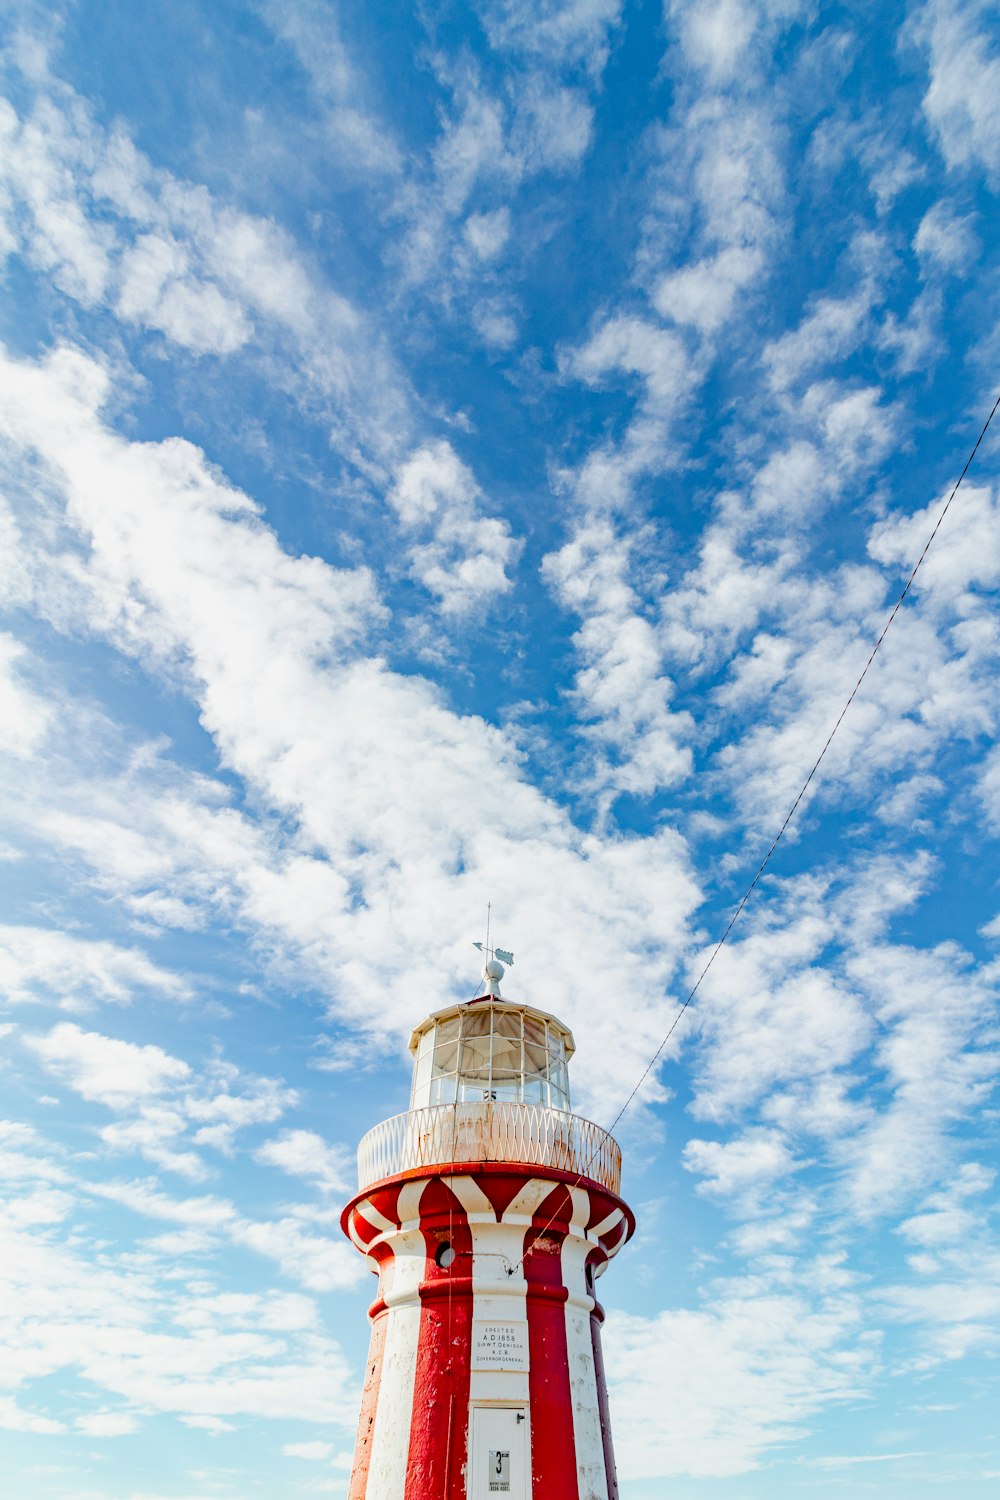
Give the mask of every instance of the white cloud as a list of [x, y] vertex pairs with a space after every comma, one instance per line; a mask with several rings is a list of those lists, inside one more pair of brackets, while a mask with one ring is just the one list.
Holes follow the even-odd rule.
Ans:
[[[21, 120], [6, 101], [0, 101], [0, 136], [6, 145], [0, 191], [10, 196], [15, 244], [32, 261], [50, 273], [62, 293], [87, 307], [112, 306], [124, 321], [160, 332], [176, 345], [197, 354], [231, 355], [241, 349], [267, 361], [268, 377], [299, 396], [306, 390], [325, 413], [335, 447], [368, 475], [381, 478], [411, 439], [411, 394], [378, 329], [318, 275], [286, 233], [270, 220], [246, 214], [215, 200], [204, 187], [190, 184], [155, 166], [120, 128], [108, 133], [95, 121], [83, 100], [45, 75], [31, 80], [38, 92]], [[362, 123], [346, 153], [351, 157], [365, 131]], [[286, 28], [295, 30], [291, 13], [285, 14]]]
[[478, 79], [468, 70], [461, 75], [459, 112], [442, 133], [434, 147], [433, 158], [436, 180], [444, 195], [444, 207], [453, 215], [461, 212], [479, 176], [489, 170], [506, 175], [516, 171], [517, 164], [507, 151], [504, 126], [504, 111], [501, 102], [481, 89]]
[[500, 254], [509, 240], [511, 229], [511, 218], [509, 208], [505, 205], [491, 212], [470, 214], [464, 225], [464, 237], [479, 260], [490, 261]]
[[851, 1296], [829, 1297], [812, 1306], [803, 1293], [754, 1294], [720, 1289], [711, 1310], [669, 1310], [648, 1318], [613, 1312], [608, 1319], [604, 1344], [615, 1420], [615, 1447], [621, 1474], [627, 1483], [649, 1478], [734, 1476], [760, 1466], [769, 1450], [802, 1436], [808, 1422], [829, 1404], [855, 1398], [863, 1392], [873, 1367], [872, 1350], [863, 1333], [859, 1303]]
[[[328, 1293], [353, 1287], [370, 1274], [362, 1259], [344, 1237], [339, 1227], [339, 1210], [294, 1205], [278, 1219], [250, 1218], [240, 1214], [232, 1202], [208, 1195], [178, 1199], [161, 1190], [155, 1181], [90, 1181], [85, 1188], [91, 1196], [119, 1203], [137, 1215], [186, 1226], [185, 1234], [195, 1230], [198, 1239], [176, 1243], [176, 1235], [146, 1242], [151, 1247], [159, 1245], [171, 1256], [190, 1250], [194, 1253], [222, 1238], [277, 1264], [286, 1277], [313, 1292]], [[254, 1321], [259, 1325], [261, 1320], [255, 1313]], [[206, 1242], [205, 1234], [216, 1238]]]
[[913, 243], [922, 263], [947, 273], [965, 275], [980, 252], [981, 246], [973, 227], [973, 215], [961, 215], [947, 200], [940, 200], [929, 209], [920, 222]]
[[10, 1396], [2, 1395], [0, 1399], [0, 1428], [11, 1431], [49, 1435], [65, 1432], [65, 1423], [39, 1413], [26, 1410], [22, 1407]]
[[923, 100], [924, 112], [950, 168], [969, 167], [978, 162], [994, 183], [1000, 173], [1000, 110], [996, 107], [1000, 91], [1000, 60], [996, 56], [989, 25], [992, 8], [982, 0], [946, 4], [933, 0], [920, 14], [917, 30], [929, 53], [930, 82]]
[[[640, 383], [633, 410], [619, 438], [597, 442], [563, 483], [578, 507], [565, 545], [545, 558], [544, 573], [564, 604], [580, 610], [583, 622], [573, 641], [582, 662], [575, 681], [575, 702], [587, 736], [613, 746], [621, 760], [594, 777], [599, 812], [607, 809], [606, 786], [645, 795], [685, 778], [691, 766], [687, 716], [667, 707], [675, 689], [665, 663], [679, 636], [672, 623], [674, 583], [662, 606], [665, 622], [636, 606], [650, 586], [637, 580], [631, 603], [633, 561], [656, 537], [628, 538], [639, 480], [681, 467], [685, 450], [677, 435], [711, 366], [712, 342], [734, 316], [740, 295], [765, 276], [778, 234], [778, 214], [784, 191], [779, 131], [759, 77], [751, 70], [732, 91], [692, 93], [680, 84], [668, 126], [649, 131], [648, 208], [636, 270], [658, 313], [679, 327], [667, 329], [624, 307], [603, 313], [586, 344], [562, 356], [563, 371], [593, 386], [621, 386], [620, 375], [637, 376]], [[739, 5], [713, 7], [670, 7], [670, 18], [680, 23], [683, 42], [722, 79], [756, 24], [756, 16]], [[614, 590], [581, 590], [573, 573], [603, 530], [597, 574], [614, 573]], [[709, 607], [713, 634], [730, 598], [713, 589]], [[626, 518], [623, 538], [610, 533], [609, 515]], [[685, 632], [686, 643], [698, 657], [710, 646]], [[677, 265], [678, 247], [690, 242], [689, 263]], [[663, 594], [662, 574], [653, 592]]]
[[[912, 587], [919, 596], [924, 596], [933, 608], [968, 616], [976, 612], [975, 590], [993, 590], [1000, 582], [1000, 539], [997, 534], [1000, 498], [989, 486], [966, 482], [960, 490]], [[900, 575], [907, 574], [920, 555], [950, 493], [951, 485], [946, 492], [911, 514], [890, 517], [873, 526], [868, 543], [869, 554], [883, 566], [893, 566]]]
[[0, 101], [0, 131], [6, 144], [4, 182], [9, 192], [22, 201], [28, 226], [27, 247], [30, 260], [52, 275], [57, 287], [89, 308], [103, 298], [111, 279], [114, 234], [110, 225], [92, 222], [78, 200], [76, 174], [81, 153], [71, 126], [54, 105], [46, 100], [33, 119], [22, 126], [7, 100]]
[[755, 511], [762, 516], [777, 512], [792, 516], [813, 515], [829, 489], [829, 469], [817, 444], [802, 438], [794, 438], [786, 446], [771, 453], [755, 475], [752, 484], [752, 494]]
[[842, 1152], [849, 1172], [844, 1184], [854, 1212], [869, 1217], [889, 1212], [946, 1173], [955, 1150], [952, 1134], [956, 1122], [973, 1113], [993, 1089], [1000, 1067], [990, 1042], [998, 1013], [998, 989], [988, 973], [977, 972], [955, 944], [943, 944], [928, 952], [899, 946], [870, 947], [851, 959], [848, 969], [854, 982], [863, 987], [880, 1027], [875, 1059], [891, 1097]]
[[899, 1234], [914, 1247], [908, 1258], [907, 1274], [880, 1288], [875, 1296], [884, 1315], [911, 1331], [910, 1367], [921, 1372], [980, 1352], [992, 1357], [1000, 1346], [1000, 1257], [992, 1221], [992, 1204], [982, 1198], [993, 1190], [995, 1171], [968, 1160], [920, 1205], [920, 1211], [899, 1225]]
[[864, 288], [849, 297], [820, 299], [795, 330], [785, 334], [765, 347], [763, 359], [769, 371], [772, 386], [780, 392], [806, 376], [818, 366], [850, 353], [860, 341], [863, 324], [871, 309], [873, 296], [871, 288]]
[[954, 1178], [939, 1191], [930, 1195], [921, 1207], [921, 1212], [903, 1221], [899, 1226], [899, 1233], [907, 1239], [925, 1248], [938, 1250], [947, 1245], [959, 1247], [970, 1242], [984, 1226], [983, 1205], [969, 1204], [968, 1200], [988, 1192], [995, 1181], [996, 1172], [973, 1161], [962, 1164]]
[[[0, 1229], [0, 1297], [3, 1357], [0, 1376], [7, 1390], [31, 1392], [33, 1381], [75, 1375], [106, 1398], [123, 1398], [136, 1413], [169, 1413], [215, 1425], [231, 1417], [319, 1422], [348, 1428], [354, 1421], [353, 1401], [347, 1395], [350, 1375], [339, 1346], [320, 1332], [315, 1311], [304, 1297], [270, 1296], [267, 1288], [255, 1295], [207, 1298], [188, 1292], [170, 1274], [170, 1263], [94, 1251], [84, 1234], [66, 1241], [18, 1230], [5, 1221]], [[97, 1438], [124, 1432], [131, 1413], [108, 1408], [94, 1412], [87, 1404], [75, 1414], [77, 1429]], [[42, 1432], [63, 1430], [45, 1411], [16, 1410], [12, 1403], [0, 1409], [0, 1422]]]
[[25, 1036], [24, 1043], [38, 1057], [48, 1072], [86, 1099], [114, 1107], [125, 1107], [156, 1096], [191, 1076], [188, 1064], [153, 1045], [140, 1046], [82, 1030], [73, 1023], [63, 1022], [46, 1035]]
[[249, 1076], [217, 1059], [198, 1077], [187, 1063], [152, 1045], [139, 1045], [83, 1030], [71, 1023], [62, 1023], [46, 1035], [25, 1036], [24, 1043], [47, 1071], [83, 1097], [123, 1115], [100, 1129], [100, 1139], [115, 1153], [136, 1153], [159, 1166], [196, 1180], [206, 1176], [206, 1166], [195, 1148], [210, 1147], [226, 1155], [232, 1154], [237, 1132], [251, 1125], [274, 1122], [296, 1099], [295, 1093], [274, 1080]]
[[[995, 831], [1000, 831], [1000, 748], [994, 748], [984, 760], [982, 771], [978, 781], [977, 791], [989, 826]], [[996, 918], [987, 930], [995, 936], [1000, 936], [1000, 918]]]
[[[730, 682], [718, 698], [723, 704], [735, 687], [736, 703], [745, 715], [754, 703], [756, 723], [721, 750], [718, 763], [744, 815], [763, 828], [778, 828], [866, 661], [899, 584], [866, 568], [850, 567], [831, 577], [806, 586], [801, 578], [771, 597], [769, 613], [781, 617], [781, 628], [731, 659]], [[915, 607], [918, 593], [883, 645], [876, 668], [869, 672], [826, 757], [812, 795], [828, 799], [845, 793], [866, 800], [879, 792], [879, 779], [886, 774], [926, 774], [933, 770], [935, 750], [949, 734], [974, 741], [994, 725], [998, 708], [992, 664], [996, 647], [974, 595], [959, 595], [941, 603], [970, 619], [943, 630], [937, 608]], [[867, 445], [882, 446], [892, 429], [892, 415], [872, 429], [863, 413], [872, 406], [867, 399], [849, 404], [837, 420], [858, 436], [859, 448], [852, 454], [850, 437], [842, 454], [844, 484], [854, 464], [863, 471], [872, 460]], [[901, 547], [894, 521], [872, 531], [873, 551], [886, 558]], [[974, 566], [985, 576], [993, 566], [988, 544]], [[928, 559], [928, 593], [934, 571]], [[782, 643], [796, 642], [791, 656]], [[968, 554], [968, 539], [957, 551]]]
[[195, 1430], [207, 1431], [211, 1436], [216, 1437], [224, 1433], [236, 1430], [236, 1424], [227, 1421], [217, 1416], [185, 1414], [180, 1414], [179, 1419], [183, 1425]]
[[692, 727], [689, 715], [672, 710], [673, 684], [663, 671], [663, 652], [654, 624], [641, 612], [639, 598], [629, 579], [632, 549], [605, 519], [583, 521], [565, 547], [544, 559], [543, 572], [563, 606], [582, 616], [583, 622], [573, 641], [582, 663], [573, 688], [579, 711], [596, 746], [610, 755], [589, 772], [599, 793], [624, 791], [643, 795], [686, 780], [693, 762], [687, 741]]
[[15, 667], [27, 655], [22, 645], [7, 634], [0, 632], [0, 749], [19, 758], [26, 758], [36, 752], [47, 734], [53, 715], [43, 702], [19, 677]]
[[223, 1228], [236, 1221], [236, 1211], [230, 1202], [207, 1195], [177, 1200], [160, 1189], [156, 1178], [136, 1181], [92, 1180], [87, 1185], [87, 1190], [91, 1195], [121, 1204], [137, 1214], [185, 1225], [202, 1230], [215, 1230]]
[[[446, 318], [466, 317], [489, 349], [511, 348], [517, 335], [510, 293], [493, 261], [511, 233], [512, 207], [519, 192], [542, 175], [576, 173], [592, 142], [594, 116], [593, 97], [608, 55], [609, 36], [618, 22], [621, 0], [549, 0], [526, 7], [521, 0], [500, 0], [478, 8], [488, 39], [498, 53], [517, 53], [517, 66], [506, 68], [499, 86], [468, 50], [458, 58], [445, 53], [432, 26], [430, 58], [441, 94], [439, 109], [440, 129], [430, 148], [428, 167], [410, 161], [397, 193], [394, 211], [407, 227], [397, 254], [405, 286], [426, 288]], [[537, 225], [526, 229], [517, 245], [521, 251], [537, 237]]]
[[487, 347], [495, 349], [508, 349], [516, 343], [518, 332], [518, 323], [512, 312], [506, 308], [502, 301], [481, 301], [473, 307], [471, 315], [473, 324]]
[[585, 345], [571, 354], [566, 361], [568, 371], [588, 384], [600, 385], [612, 371], [639, 376], [643, 383], [643, 407], [650, 416], [664, 421], [681, 408], [690, 396], [690, 363], [686, 347], [676, 335], [635, 317], [614, 316], [601, 324]]
[[128, 1435], [138, 1430], [138, 1423], [135, 1417], [127, 1413], [107, 1411], [83, 1414], [76, 1419], [76, 1429], [90, 1436], [98, 1438]]
[[763, 267], [763, 259], [759, 250], [734, 246], [723, 250], [717, 255], [665, 275], [654, 290], [653, 301], [661, 315], [683, 325], [691, 325], [704, 334], [715, 333], [731, 316], [738, 293], [757, 279]]
[[153, 234], [141, 235], [121, 259], [121, 285], [116, 310], [124, 318], [164, 332], [172, 341], [199, 353], [229, 354], [246, 343], [251, 334], [251, 325], [237, 302], [227, 297], [214, 285], [189, 276], [190, 258], [174, 238]]
[[157, 966], [139, 949], [122, 947], [106, 940], [84, 939], [73, 934], [40, 927], [0, 926], [0, 992], [9, 1003], [22, 1003], [47, 999], [67, 1009], [80, 1009], [96, 1000], [127, 1004], [137, 991], [153, 991], [175, 999], [187, 999], [190, 993], [187, 981]]
[[167, 1105], [145, 1104], [136, 1118], [118, 1120], [101, 1128], [100, 1139], [115, 1153], [137, 1153], [156, 1165], [195, 1180], [206, 1176], [206, 1168], [200, 1156], [192, 1150], [179, 1149], [179, 1144], [186, 1131], [188, 1123], [183, 1110]]
[[505, 570], [517, 561], [522, 545], [511, 536], [507, 522], [479, 514], [482, 495], [472, 473], [445, 440], [412, 453], [398, 470], [387, 499], [412, 539], [409, 549], [411, 575], [438, 599], [443, 614], [449, 618], [487, 610], [494, 598], [510, 591], [512, 583]]
[[403, 169], [400, 150], [385, 122], [371, 110], [369, 89], [341, 34], [336, 13], [329, 7], [312, 0], [295, 0], [291, 3], [262, 0], [257, 8], [275, 34], [291, 47], [323, 109], [324, 123], [322, 146], [325, 153], [332, 153], [341, 168], [393, 177]]
[[[720, 517], [705, 528], [693, 566], [669, 590], [664, 601], [664, 643], [673, 657], [685, 664], [717, 664], [728, 660], [736, 642], [757, 623], [762, 613], [777, 599], [797, 595], [804, 586], [796, 576], [794, 553], [786, 548], [774, 559], [744, 549], [733, 519], [731, 497], [723, 497]], [[797, 496], [797, 485], [809, 483], [811, 466], [809, 455], [781, 454], [768, 475], [769, 482], [762, 498], [774, 493], [784, 501]], [[792, 646], [766, 634], [753, 642], [750, 652], [759, 659], [749, 670], [763, 674], [767, 682], [779, 681]], [[746, 661], [740, 667], [741, 674], [748, 670]]]
[[595, 76], [600, 74], [606, 63], [613, 34], [621, 20], [622, 0], [487, 0], [480, 10], [493, 48], [505, 48], [541, 58], [548, 64], [583, 64]]
[[682, 1160], [687, 1170], [700, 1175], [703, 1179], [698, 1188], [699, 1192], [734, 1200], [747, 1195], [754, 1196], [796, 1168], [786, 1141], [780, 1132], [772, 1129], [759, 1128], [744, 1132], [740, 1137], [724, 1142], [689, 1139], [684, 1150]]
[[[432, 952], [427, 992], [465, 992], [469, 957], [460, 940], [484, 870], [552, 1004], [592, 1017], [595, 1052], [577, 1066], [577, 1079], [617, 1098], [660, 1026], [659, 995], [674, 965], [694, 895], [682, 841], [667, 827], [649, 839], [597, 839], [578, 833], [565, 813], [526, 781], [515, 744], [482, 720], [453, 715], [428, 684], [356, 658], [359, 637], [381, 618], [367, 575], [284, 554], [245, 496], [227, 486], [188, 444], [129, 444], [103, 425], [93, 409], [107, 391], [107, 376], [77, 353], [62, 351], [39, 365], [8, 361], [2, 368], [8, 435], [15, 448], [46, 453], [54, 500], [65, 499], [67, 536], [87, 541], [66, 609], [156, 670], [179, 666], [224, 762], [297, 827], [278, 855], [263, 834], [230, 809], [218, 809], [218, 789], [209, 785], [192, 798], [154, 796], [148, 807], [103, 788], [102, 826], [90, 823], [85, 787], [42, 820], [51, 836], [70, 838], [126, 892], [224, 901], [234, 893], [240, 918], [275, 933], [327, 983], [335, 973], [340, 1012], [369, 1028], [373, 989], [389, 995], [412, 940]], [[601, 1036], [612, 1027], [602, 1000], [609, 984], [632, 983], [642, 1001], [626, 1048], [615, 1046], [613, 1066], [596, 1068]], [[580, 933], [599, 930], [601, 958], [581, 983], [574, 960]], [[195, 848], [182, 854], [195, 879], [165, 885], [161, 848], [180, 851], [192, 835]], [[379, 1030], [412, 1022], [403, 992], [376, 1018]], [[406, 503], [436, 509], [438, 495], [417, 485]], [[566, 907], [553, 924], [552, 891]], [[22, 497], [29, 514], [37, 485]]]
[[743, 60], [759, 19], [757, 7], [742, 0], [712, 0], [708, 3], [692, 3], [688, 0], [667, 0], [664, 7], [667, 17], [678, 25], [683, 48], [689, 60], [706, 71], [711, 82], [723, 82], [732, 78]]
[[780, 132], [767, 96], [757, 97], [750, 79], [751, 88], [744, 97], [724, 93], [699, 95], [676, 119], [657, 141], [666, 182], [691, 194], [697, 211], [698, 242], [706, 252], [743, 247], [765, 257], [761, 264], [762, 271], [779, 235], [778, 212], [783, 203], [784, 187]]
[[291, 1443], [283, 1445], [282, 1452], [288, 1456], [313, 1461], [325, 1461], [333, 1455], [334, 1449], [332, 1444], [321, 1441], [312, 1441], [310, 1442]]
[[[871, 1027], [857, 996], [817, 962], [831, 934], [826, 923], [808, 910], [799, 917], [772, 927], [768, 922], [723, 948], [699, 991], [700, 1034], [703, 1042], [696, 1065], [693, 1110], [699, 1119], [729, 1120], [779, 1087], [802, 1081], [816, 1102], [836, 1107], [829, 1121], [838, 1134], [844, 1128], [836, 1096], [823, 1100], [822, 1081], [848, 1066], [868, 1041]], [[845, 1109], [849, 1119], [856, 1115], [857, 1105]], [[822, 1115], [814, 1113], [814, 1128], [820, 1128]]]
[[329, 1233], [317, 1233], [299, 1218], [290, 1215], [274, 1221], [235, 1221], [229, 1228], [229, 1234], [234, 1241], [277, 1263], [285, 1275], [312, 1291], [325, 1294], [353, 1287], [368, 1276], [368, 1269], [354, 1247], [346, 1242], [340, 1228], [339, 1211], [331, 1215]]
[[943, 351], [944, 346], [940, 330], [942, 307], [942, 296], [938, 287], [928, 287], [921, 295], [915, 298], [903, 319], [899, 319], [894, 313], [887, 313], [877, 339], [879, 347], [896, 352], [896, 371], [902, 375], [929, 369]]
[[331, 1146], [317, 1133], [301, 1129], [284, 1131], [277, 1137], [261, 1145], [254, 1154], [257, 1160], [277, 1167], [286, 1172], [315, 1182], [323, 1192], [344, 1193], [351, 1191], [354, 1165], [351, 1153], [341, 1146]]
[[520, 89], [517, 111], [512, 126], [510, 140], [522, 173], [569, 171], [575, 168], [588, 149], [592, 140], [593, 108], [577, 89], [554, 86], [547, 74], [526, 78]]

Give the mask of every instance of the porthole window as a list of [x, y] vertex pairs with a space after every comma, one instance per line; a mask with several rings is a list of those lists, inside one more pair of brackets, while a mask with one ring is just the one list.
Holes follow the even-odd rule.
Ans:
[[456, 1258], [456, 1252], [453, 1246], [449, 1242], [445, 1241], [440, 1244], [435, 1254], [435, 1261], [439, 1268], [447, 1270], [452, 1266]]

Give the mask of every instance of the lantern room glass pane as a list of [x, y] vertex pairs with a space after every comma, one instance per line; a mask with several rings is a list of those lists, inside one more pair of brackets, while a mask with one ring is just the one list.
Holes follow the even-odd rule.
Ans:
[[433, 1058], [433, 1072], [435, 1076], [456, 1071], [458, 1056], [458, 1028], [457, 1021], [438, 1026]]
[[524, 1020], [524, 1034], [525, 1042], [535, 1045], [545, 1046], [546, 1023], [539, 1018], [525, 1015]]
[[430, 1086], [430, 1105], [450, 1104], [456, 1102], [456, 1093], [457, 1079], [455, 1074], [433, 1077]]
[[550, 1066], [550, 1073], [551, 1107], [558, 1109], [569, 1109], [569, 1097], [566, 1067], [563, 1063], [555, 1066]]
[[544, 1079], [547, 1075], [548, 1065], [546, 1048], [526, 1043], [524, 1049], [524, 1077], [526, 1082], [530, 1079], [540, 1078]]
[[489, 1084], [491, 1053], [491, 1018], [489, 1009], [464, 1012], [461, 1018], [463, 1039], [458, 1069], [461, 1083]]
[[514, 1042], [510, 1039], [494, 1037], [494, 1048], [492, 1074], [494, 1078], [520, 1078], [522, 1074], [522, 1066], [521, 1047], [519, 1042]]
[[414, 1069], [411, 1097], [411, 1107], [419, 1107], [426, 1094], [431, 1075], [432, 1054], [430, 1049], [421, 1048]]
[[501, 1004], [472, 1005], [426, 1028], [417, 1043], [410, 1108], [461, 1102], [521, 1102], [569, 1110], [565, 1037], [560, 1028], [518, 1009], [508, 1009]]
[[488, 1035], [468, 1038], [462, 1042], [459, 1072], [462, 1080], [479, 1081], [488, 1081], [490, 1077], [490, 1055], [491, 1039]]

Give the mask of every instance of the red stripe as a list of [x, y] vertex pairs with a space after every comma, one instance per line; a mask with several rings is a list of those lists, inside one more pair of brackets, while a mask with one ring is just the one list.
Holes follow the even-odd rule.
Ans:
[[566, 1331], [565, 1304], [568, 1293], [562, 1284], [560, 1258], [562, 1236], [550, 1229], [532, 1243], [532, 1230], [527, 1238], [524, 1268], [527, 1285], [527, 1313], [529, 1356], [529, 1397], [531, 1437], [532, 1500], [579, 1500]]
[[[465, 1471], [467, 1459], [473, 1299], [471, 1234], [462, 1205], [442, 1182], [431, 1182], [421, 1199], [420, 1218], [427, 1250], [424, 1277], [419, 1289], [421, 1303], [419, 1337], [404, 1500], [453, 1500], [466, 1494]], [[439, 1267], [434, 1258], [440, 1248], [449, 1242], [456, 1255], [450, 1267]]]

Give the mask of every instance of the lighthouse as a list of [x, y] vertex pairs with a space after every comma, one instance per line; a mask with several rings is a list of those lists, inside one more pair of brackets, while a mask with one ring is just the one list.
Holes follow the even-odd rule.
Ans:
[[621, 1151], [608, 1132], [571, 1112], [567, 1067], [576, 1047], [570, 1030], [550, 1013], [499, 994], [504, 968], [491, 953], [478, 999], [437, 1010], [415, 1027], [409, 1045], [414, 1061], [410, 1108], [371, 1129], [358, 1149], [359, 1191], [342, 1213], [343, 1228], [379, 1279], [348, 1500], [616, 1500], [618, 1494], [601, 1349], [602, 1309], [594, 1294], [597, 1279], [634, 1229], [634, 1216], [619, 1196]]

